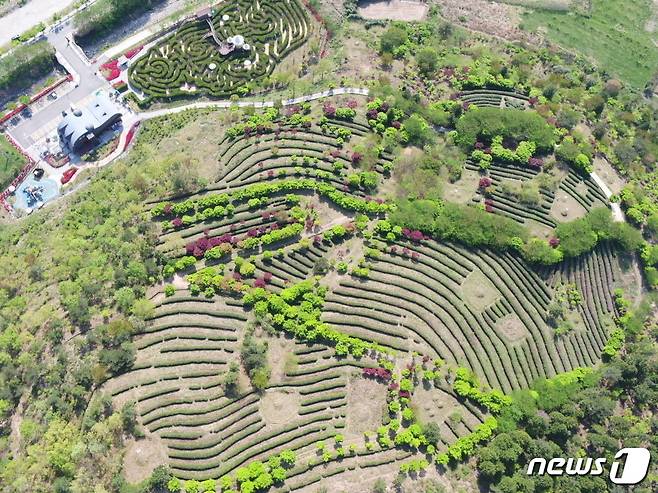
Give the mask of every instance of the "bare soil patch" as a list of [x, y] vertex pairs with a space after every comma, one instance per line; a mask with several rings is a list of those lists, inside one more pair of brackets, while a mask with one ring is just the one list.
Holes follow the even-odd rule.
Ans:
[[552, 217], [562, 222], [572, 221], [585, 215], [588, 211], [569, 194], [562, 190], [558, 190], [557, 192], [550, 212]]
[[461, 409], [462, 407], [458, 400], [449, 394], [433, 387], [427, 387], [420, 386], [415, 389], [411, 402], [413, 407], [417, 411], [419, 420], [426, 423], [431, 422], [441, 423], [447, 420], [450, 414], [457, 410]]
[[418, 21], [422, 20], [426, 17], [428, 10], [428, 4], [424, 2], [420, 2], [411, 0], [369, 0], [360, 3], [358, 10], [359, 15], [367, 19], [371, 19], [376, 20], [380, 19], [387, 20]]
[[625, 184], [625, 182], [618, 174], [606, 159], [597, 156], [593, 160], [594, 170], [603, 180], [610, 189], [613, 194], [617, 194], [621, 191]]
[[520, 20], [519, 7], [482, 0], [470, 0], [466, 2], [459, 0], [436, 0], [441, 10], [441, 15], [447, 20], [471, 30], [477, 31], [510, 40], [520, 40], [537, 44], [540, 40], [537, 36], [522, 30], [518, 27]]
[[266, 392], [264, 396], [260, 399], [260, 412], [265, 422], [268, 426], [279, 426], [290, 422], [291, 418], [297, 416], [297, 410], [299, 407], [299, 396], [297, 392], [289, 390], [272, 390]]
[[357, 376], [348, 383], [347, 402], [347, 421], [346, 434], [352, 436], [361, 435], [364, 431], [376, 430], [382, 423], [382, 419], [384, 408], [386, 404], [386, 392], [385, 388], [382, 384], [372, 380], [368, 380]]
[[477, 310], [482, 311], [500, 298], [500, 293], [496, 288], [484, 275], [481, 271], [475, 270], [465, 278], [461, 286], [462, 294], [463, 299], [470, 305]]
[[480, 176], [477, 171], [464, 169], [461, 178], [457, 181], [453, 183], [447, 182], [444, 186], [443, 193], [445, 200], [456, 203], [464, 204], [470, 201], [478, 187]]
[[156, 467], [167, 464], [168, 459], [165, 446], [157, 436], [150, 434], [145, 438], [137, 440], [132, 439], [128, 441], [123, 461], [123, 469], [126, 480], [130, 483], [138, 483], [148, 478]]
[[523, 323], [516, 314], [509, 314], [496, 322], [495, 328], [497, 332], [510, 342], [516, 342], [522, 340], [527, 335], [527, 331]]
[[295, 348], [294, 342], [281, 336], [280, 338], [268, 339], [268, 351], [267, 355], [268, 361], [268, 365], [271, 370], [270, 383], [275, 384], [280, 383], [285, 378], [286, 368], [286, 364], [293, 353]]

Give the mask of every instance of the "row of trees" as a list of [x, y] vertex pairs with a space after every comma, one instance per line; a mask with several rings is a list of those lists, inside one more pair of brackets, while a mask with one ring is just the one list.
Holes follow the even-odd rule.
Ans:
[[530, 238], [530, 233], [525, 227], [506, 217], [490, 214], [478, 208], [447, 202], [438, 202], [430, 200], [398, 200], [396, 210], [389, 215], [391, 225], [421, 231], [437, 239], [455, 241], [471, 247], [489, 247], [497, 250], [514, 249], [518, 251], [530, 262], [548, 265], [559, 263], [564, 258], [577, 257], [594, 249], [599, 242], [610, 241], [619, 245], [621, 249], [628, 251], [637, 251], [645, 244], [641, 232], [626, 223], [613, 221], [610, 211], [606, 208], [595, 208], [582, 218], [566, 223], [559, 224], [555, 231], [556, 237], [547, 242], [538, 238]]

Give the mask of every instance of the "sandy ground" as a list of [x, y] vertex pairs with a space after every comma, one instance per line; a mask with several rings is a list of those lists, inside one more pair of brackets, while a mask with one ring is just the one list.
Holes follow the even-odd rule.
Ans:
[[482, 32], [510, 40], [521, 40], [538, 43], [537, 37], [518, 28], [520, 19], [519, 12], [519, 7], [485, 0], [470, 0], [466, 3], [462, 0], [437, 0], [442, 16], [449, 21], [475, 31]]
[[481, 311], [493, 303], [500, 298], [500, 294], [496, 288], [484, 275], [480, 270], [476, 270], [467, 276], [461, 286], [462, 298], [470, 305], [477, 310]]
[[367, 19], [386, 19], [408, 21], [419, 21], [424, 19], [428, 10], [428, 6], [426, 3], [409, 0], [384, 0], [382, 1], [371, 1], [363, 2], [362, 6], [358, 8], [358, 14]]
[[518, 341], [525, 337], [527, 331], [522, 321], [515, 314], [511, 314], [497, 321], [495, 328], [503, 337], [511, 342]]
[[298, 393], [295, 391], [268, 390], [260, 401], [260, 412], [266, 424], [273, 427], [281, 426], [288, 423], [297, 416], [297, 411], [299, 408], [300, 398]]
[[594, 169], [595, 173], [605, 182], [613, 194], [618, 194], [624, 186], [625, 184], [624, 180], [620, 177], [609, 162], [605, 159], [597, 156], [593, 159]]
[[60, 0], [56, 2], [51, 0], [31, 0], [26, 5], [11, 12], [5, 16], [0, 18], [0, 45], [9, 42], [11, 38], [24, 32], [40, 22], [44, 22], [51, 18], [54, 14], [64, 9], [75, 1], [71, 0]]
[[551, 216], [561, 222], [567, 222], [578, 218], [584, 216], [587, 212], [584, 207], [577, 202], [573, 197], [562, 190], [558, 190], [555, 196], [555, 199], [551, 208]]
[[384, 408], [386, 404], [386, 387], [382, 384], [375, 381], [358, 377], [349, 383], [348, 392], [347, 425], [346, 430], [346, 434], [352, 436], [360, 436], [364, 431], [375, 430], [381, 425]]
[[128, 482], [133, 483], [139, 482], [149, 477], [154, 469], [160, 465], [167, 463], [167, 457], [166, 448], [159, 438], [154, 435], [150, 435], [143, 439], [137, 440], [132, 439], [128, 442], [124, 459], [124, 474]]

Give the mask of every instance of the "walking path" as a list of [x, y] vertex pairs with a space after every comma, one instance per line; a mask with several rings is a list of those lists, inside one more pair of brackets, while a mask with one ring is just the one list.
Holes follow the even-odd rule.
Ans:
[[[155, 118], [178, 113], [191, 109], [220, 108], [226, 109], [236, 105], [241, 108], [252, 106], [256, 108], [274, 107], [275, 101], [239, 101], [235, 103], [230, 101], [208, 101], [187, 104], [182, 106], [138, 113], [123, 113], [123, 130], [120, 136], [118, 145], [115, 151], [98, 162], [85, 164], [83, 169], [92, 168], [100, 168], [109, 164], [121, 156], [126, 150], [126, 144], [128, 136], [134, 126], [139, 123]], [[282, 101], [283, 107], [339, 95], [358, 95], [367, 96], [370, 91], [366, 88], [338, 88]], [[76, 173], [69, 183], [74, 183], [81, 173]]]
[[[613, 195], [612, 191], [600, 176], [593, 171], [590, 176], [594, 180], [604, 193], [608, 199]], [[624, 214], [618, 202], [610, 202], [610, 206], [613, 214], [614, 220], [617, 222], [624, 222], [625, 218]]]
[[[193, 109], [216, 108], [222, 108], [226, 109], [235, 106], [242, 108], [246, 107], [263, 108], [275, 106], [275, 101], [223, 101], [208, 101], [192, 103], [181, 106], [137, 113], [124, 114], [123, 123], [123, 130], [116, 150], [111, 154], [98, 162], [85, 165], [85, 168], [99, 168], [109, 164], [118, 158], [125, 152], [127, 147], [126, 143], [129, 134], [135, 125], [144, 121]], [[341, 87], [281, 101], [284, 107], [334, 96], [345, 95], [356, 95], [367, 96], [370, 91], [366, 88]], [[592, 178], [602, 190], [608, 199], [614, 194], [600, 176], [595, 173], [591, 173]], [[625, 216], [618, 203], [609, 203], [616, 222], [625, 222]], [[76, 174], [71, 181], [75, 181], [80, 174]]]
[[[182, 106], [139, 113], [140, 119], [144, 120], [177, 113], [191, 109], [218, 108], [229, 108], [237, 105], [239, 108], [250, 107], [259, 108], [274, 107], [275, 101], [239, 101], [235, 103], [230, 101], [207, 101], [194, 103]], [[346, 95], [360, 95], [367, 96], [370, 91], [366, 88], [337, 88], [282, 101], [282, 106], [289, 106], [305, 102], [308, 102], [333, 96]]]

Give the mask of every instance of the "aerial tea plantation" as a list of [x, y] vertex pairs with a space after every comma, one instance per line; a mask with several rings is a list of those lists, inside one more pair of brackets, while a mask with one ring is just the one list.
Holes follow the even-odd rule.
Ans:
[[[576, 259], [540, 268], [516, 253], [436, 241], [422, 232], [399, 225], [402, 213], [395, 204], [376, 197], [390, 179], [394, 158], [383, 145], [364, 153], [365, 146], [382, 125], [405, 139], [398, 112], [379, 101], [351, 100], [265, 111], [231, 127], [218, 145], [216, 180], [201, 191], [148, 204], [149, 215], [161, 231], [157, 250], [166, 260], [163, 283], [154, 294], [155, 313], [134, 341], [138, 352], [132, 370], [107, 381], [103, 388], [118, 406], [134, 401], [143, 427], [162, 441], [174, 479], [170, 489], [216, 484], [224, 491], [304, 491], [326, 478], [358, 472], [369, 477], [392, 470], [415, 475], [432, 463], [458, 463], [472, 453], [476, 444], [488, 439], [497, 425], [495, 416], [511, 402], [506, 393], [598, 361], [611, 331], [616, 308], [610, 288], [621, 278], [616, 248], [607, 243]], [[556, 338], [555, 319], [568, 316], [576, 328]], [[379, 123], [365, 116], [374, 110], [386, 116]], [[506, 172], [501, 162], [491, 174]], [[506, 220], [515, 227], [522, 217]]]
[[[312, 28], [306, 11], [297, 0], [262, 0], [257, 2], [240, 0], [217, 4], [209, 18], [197, 20], [183, 24], [175, 32], [156, 44], [130, 68], [130, 80], [136, 89], [153, 98], [170, 98], [202, 94], [219, 98], [248, 92], [248, 84], [260, 82], [271, 73], [279, 62], [305, 42]], [[232, 40], [237, 36], [242, 38], [223, 52], [221, 44]]]

